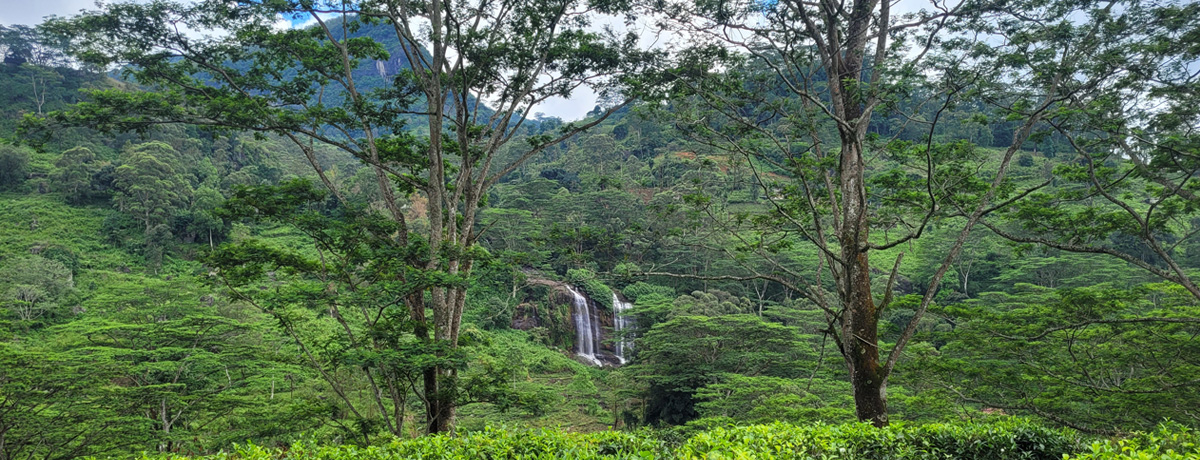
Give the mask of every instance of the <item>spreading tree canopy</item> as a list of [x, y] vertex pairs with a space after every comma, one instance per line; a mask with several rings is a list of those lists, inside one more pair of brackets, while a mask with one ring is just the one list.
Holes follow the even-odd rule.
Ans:
[[[693, 43], [679, 58], [670, 115], [682, 132], [707, 147], [744, 159], [768, 203], [768, 212], [746, 212], [699, 193], [685, 197], [702, 212], [704, 235], [698, 242], [741, 262], [742, 275], [687, 274], [701, 279], [770, 280], [808, 300], [827, 314], [826, 332], [842, 354], [852, 384], [858, 419], [880, 426], [888, 425], [887, 381], [975, 225], [986, 215], [1028, 193], [1005, 176], [1016, 154], [1032, 136], [1066, 120], [1072, 100], [1104, 89], [1105, 75], [1089, 72], [1096, 53], [1112, 48], [1112, 33], [1134, 23], [1102, 24], [1104, 32], [1063, 15], [1027, 18], [1016, 11], [1046, 11], [1045, 2], [933, 1], [917, 5], [919, 12], [900, 14], [892, 2], [875, 0], [770, 2], [723, 0], [687, 2], [653, 2], [670, 16], [669, 24]], [[904, 247], [942, 222], [954, 222], [958, 233], [942, 254], [921, 301], [889, 351], [880, 340], [880, 317], [890, 308]], [[1002, 151], [978, 149], [970, 140], [947, 132], [948, 114], [963, 106], [974, 106], [978, 122], [1016, 124]], [[1074, 2], [1053, 7], [1095, 16], [1113, 9], [1113, 2]], [[810, 260], [797, 261], [788, 254], [799, 241], [815, 251]], [[650, 271], [654, 275], [682, 275]]]
[[[421, 340], [456, 346], [467, 288], [477, 256], [477, 218], [488, 188], [527, 159], [601, 121], [629, 101], [628, 77], [651, 61], [632, 34], [620, 36], [592, 23], [598, 15], [620, 13], [628, 6], [618, 0], [485, 0], [241, 1], [208, 0], [196, 2], [113, 3], [102, 10], [51, 22], [45, 29], [69, 41], [68, 49], [80, 62], [117, 70], [149, 91], [105, 90], [92, 92], [90, 100], [66, 112], [50, 114], [48, 120], [120, 131], [146, 131], [158, 125], [178, 123], [254, 132], [288, 139], [304, 154], [320, 181], [343, 204], [347, 194], [332, 181], [317, 158], [319, 149], [336, 149], [356, 157], [372, 171], [387, 217], [397, 225], [384, 236], [406, 250], [412, 270], [396, 272], [406, 289], [393, 300], [406, 308]], [[570, 123], [549, 134], [530, 135], [532, 109], [549, 98], [567, 96], [580, 87], [591, 87], [604, 97], [604, 108], [584, 123]], [[455, 370], [430, 366], [423, 378], [429, 432], [452, 429]], [[428, 225], [414, 226], [403, 209], [404, 198], [415, 193], [428, 200]], [[303, 28], [279, 28], [279, 22], [299, 19], [314, 24]]]

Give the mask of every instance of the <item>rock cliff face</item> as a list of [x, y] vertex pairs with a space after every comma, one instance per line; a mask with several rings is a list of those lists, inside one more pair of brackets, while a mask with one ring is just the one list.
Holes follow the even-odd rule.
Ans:
[[514, 311], [511, 327], [515, 329], [527, 331], [537, 327], [543, 327], [543, 323], [539, 320], [537, 308], [536, 304], [526, 303], [522, 303], [517, 305]]
[[408, 62], [402, 58], [403, 54], [401, 53], [394, 53], [392, 58], [388, 60], [375, 60], [375, 70], [380, 77], [386, 77], [396, 75], [401, 71], [408, 68]]
[[[586, 364], [597, 366], [617, 366], [625, 363], [625, 352], [630, 349], [628, 345], [619, 343], [617, 331], [620, 324], [622, 330], [632, 323], [627, 320], [622, 324], [614, 313], [583, 293], [580, 289], [562, 282], [544, 279], [530, 278], [528, 282], [535, 285], [545, 286], [549, 291], [547, 298], [549, 305], [566, 309], [567, 314], [562, 325], [572, 337], [571, 350], [578, 360]], [[551, 325], [546, 312], [539, 312], [537, 303], [523, 303], [516, 308], [511, 326], [516, 329], [527, 330], [537, 327], [547, 327]]]

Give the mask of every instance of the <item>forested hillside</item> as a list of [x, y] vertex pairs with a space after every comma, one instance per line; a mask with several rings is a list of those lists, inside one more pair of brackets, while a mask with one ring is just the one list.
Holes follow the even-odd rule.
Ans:
[[[1200, 8], [1184, 2], [936, 2], [910, 14], [867, 0], [833, 3], [504, 1], [474, 5], [370, 2], [124, 3], [30, 27], [5, 24], [0, 33], [0, 460], [234, 453], [243, 458], [1051, 458], [1192, 458], [1200, 453], [1200, 315], [1196, 98]], [[601, 95], [586, 119], [570, 121], [539, 112], [545, 102], [586, 88]], [[610, 18], [653, 19], [655, 31], [678, 42], [651, 46]], [[279, 18], [311, 18], [305, 26], [281, 27]]]

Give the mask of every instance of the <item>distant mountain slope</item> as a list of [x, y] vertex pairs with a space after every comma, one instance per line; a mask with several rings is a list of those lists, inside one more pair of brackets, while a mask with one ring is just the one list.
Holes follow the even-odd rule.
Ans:
[[[359, 67], [352, 73], [358, 91], [367, 92], [390, 87], [394, 84], [394, 78], [403, 71], [413, 68], [392, 26], [383, 23], [373, 24], [364, 24], [358, 23], [357, 28], [349, 27], [354, 31], [348, 31], [346, 37], [350, 38], [369, 37], [382, 45], [389, 55], [388, 60], [368, 60], [360, 63]], [[343, 19], [339, 17], [326, 22], [327, 27], [334, 32], [342, 30]], [[342, 103], [339, 95], [325, 94], [326, 103], [333, 105]], [[480, 119], [485, 119], [492, 114], [492, 109], [485, 105], [480, 108]], [[424, 108], [423, 101], [418, 100], [411, 109], [420, 110]], [[426, 58], [432, 58], [427, 49], [421, 48], [420, 53]], [[475, 96], [469, 96], [472, 103], [476, 103]], [[353, 15], [345, 20], [356, 21]], [[408, 116], [412, 121], [421, 117]], [[338, 36], [339, 41], [343, 37]]]
[[79, 89], [100, 87], [111, 82], [106, 76], [86, 71], [68, 68], [47, 68], [26, 64], [22, 65], [0, 64], [0, 137], [9, 137], [14, 133], [19, 120], [25, 113], [34, 114], [63, 109], [68, 105], [79, 102], [82, 98]]

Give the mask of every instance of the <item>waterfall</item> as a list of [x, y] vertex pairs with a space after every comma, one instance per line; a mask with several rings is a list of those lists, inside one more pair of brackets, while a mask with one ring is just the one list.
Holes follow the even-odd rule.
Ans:
[[587, 298], [568, 285], [567, 288], [573, 297], [573, 318], [576, 330], [576, 354], [581, 357], [589, 363], [598, 366], [602, 365], [597, 356], [600, 333], [599, 325], [594, 319], [591, 303]]
[[633, 318], [623, 313], [633, 306], [629, 302], [622, 301], [614, 291], [613, 296], [614, 326], [618, 336], [618, 340], [615, 345], [616, 355], [621, 365], [626, 363], [626, 350], [633, 350], [633, 343], [630, 336], [621, 333], [633, 327]]

